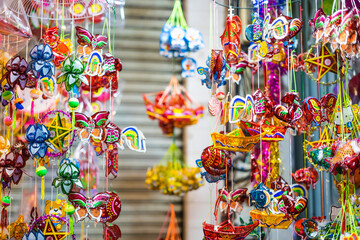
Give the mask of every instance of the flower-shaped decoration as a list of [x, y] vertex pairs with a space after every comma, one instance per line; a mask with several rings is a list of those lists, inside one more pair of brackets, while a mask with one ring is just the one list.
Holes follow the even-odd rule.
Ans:
[[55, 67], [53, 62], [52, 61], [54, 56], [53, 52], [51, 48], [48, 44], [38, 44], [40, 45], [35, 45], [33, 49], [30, 52], [30, 56], [32, 60], [29, 62], [28, 67], [28, 71], [31, 71], [35, 77], [36, 78], [49, 77], [49, 78], [53, 76], [55, 72]]
[[28, 149], [26, 148], [24, 143], [20, 141], [11, 147], [11, 151], [7, 154], [2, 156], [0, 159], [0, 171], [2, 182], [2, 184], [3, 188], [7, 188], [5, 187], [11, 188], [11, 183], [13, 180], [14, 184], [18, 184], [22, 176], [23, 172], [28, 175], [24, 169], [22, 169], [26, 166], [26, 162], [30, 157], [30, 153]]
[[7, 83], [13, 88], [18, 84], [23, 91], [26, 86], [27, 80], [28, 79], [27, 72], [27, 65], [28, 67], [27, 61], [23, 58], [19, 56], [16, 56], [8, 61], [6, 65], [6, 69], [7, 71], [2, 78], [1, 82], [2, 82], [6, 79]]
[[57, 81], [58, 84], [65, 82], [65, 87], [67, 91], [71, 91], [75, 85], [79, 88], [82, 82], [87, 85], [89, 85], [89, 83], [87, 79], [83, 74], [85, 69], [85, 67], [81, 61], [82, 60], [76, 59], [73, 62], [69, 57], [64, 61], [63, 66], [63, 70], [64, 72], [58, 76]]
[[0, 84], [0, 97], [2, 105], [5, 106], [9, 104], [11, 100], [13, 100], [15, 98], [15, 94], [14, 91], [8, 83], [7, 83], [4, 85]]
[[33, 157], [42, 158], [44, 158], [47, 152], [48, 146], [49, 145], [45, 142], [50, 138], [50, 133], [46, 127], [43, 125], [38, 123], [36, 124], [32, 124], [27, 128], [25, 136], [26, 140], [29, 142], [28, 147], [28, 148], [30, 152]]
[[73, 159], [73, 160], [67, 158], [62, 160], [59, 167], [57, 172], [57, 176], [53, 181], [52, 185], [56, 188], [61, 187], [61, 189], [63, 193], [68, 195], [71, 191], [73, 187], [74, 183], [78, 188], [83, 188], [83, 186], [81, 182], [78, 178], [80, 174], [79, 165], [77, 161]]

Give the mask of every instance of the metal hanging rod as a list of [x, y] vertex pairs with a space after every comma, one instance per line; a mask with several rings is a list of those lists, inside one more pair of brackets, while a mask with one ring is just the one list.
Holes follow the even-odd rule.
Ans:
[[[217, 1], [215, 1], [216, 4], [221, 6], [229, 8], [232, 7], [234, 9], [253, 9], [256, 7], [241, 7], [231, 6], [221, 3]], [[269, 5], [266, 7], [270, 8], [282, 6], [284, 6], [288, 3], [282, 3], [284, 4]], [[288, 4], [301, 3], [301, 0], [293, 0]]]

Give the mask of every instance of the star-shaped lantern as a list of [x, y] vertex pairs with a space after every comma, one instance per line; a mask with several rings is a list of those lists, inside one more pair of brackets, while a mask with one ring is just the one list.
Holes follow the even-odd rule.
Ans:
[[43, 233], [47, 240], [48, 235], [51, 239], [56, 240], [61, 240], [65, 239], [68, 234], [68, 232], [58, 232], [55, 226], [49, 217], [46, 219], [45, 226]]
[[47, 140], [52, 144], [53, 148], [52, 150], [48, 152], [49, 156], [59, 156], [63, 155], [72, 144], [73, 138], [74, 138], [73, 134], [73, 130], [71, 124], [71, 119], [70, 115], [62, 111], [52, 111], [45, 115], [42, 120], [42, 123], [46, 126], [50, 133], [50, 138]]
[[318, 50], [320, 50], [319, 55], [312, 58], [309, 58], [305, 60], [306, 63], [313, 67], [317, 67], [318, 69], [317, 79], [320, 80], [326, 73], [330, 71], [330, 72], [337, 73], [337, 59], [335, 54], [331, 54], [329, 50], [326, 46], [327, 45], [322, 45], [321, 49]]

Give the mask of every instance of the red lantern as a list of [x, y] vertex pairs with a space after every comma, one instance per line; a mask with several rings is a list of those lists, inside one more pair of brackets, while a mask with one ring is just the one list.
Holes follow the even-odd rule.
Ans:
[[231, 162], [230, 153], [224, 150], [216, 149], [213, 145], [204, 149], [202, 155], [201, 154], [201, 159], [204, 169], [209, 173], [213, 175], [221, 175], [227, 173], [231, 167]]

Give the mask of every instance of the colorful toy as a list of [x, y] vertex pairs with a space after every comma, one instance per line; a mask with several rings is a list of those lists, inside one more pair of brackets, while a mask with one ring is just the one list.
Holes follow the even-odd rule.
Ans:
[[[146, 110], [148, 115], [150, 119], [156, 119], [159, 121], [159, 125], [163, 131], [164, 134], [169, 135], [173, 134], [174, 127], [182, 128], [188, 125], [192, 125], [197, 123], [198, 119], [202, 117], [204, 107], [199, 104], [193, 99], [188, 95], [184, 87], [180, 85], [178, 81], [175, 76], [172, 77], [169, 84], [164, 91], [162, 91], [155, 93], [143, 94], [143, 98], [146, 106]], [[155, 101], [151, 102], [147, 97], [151, 95], [155, 95]], [[191, 107], [191, 105], [195, 105], [195, 107]]]

